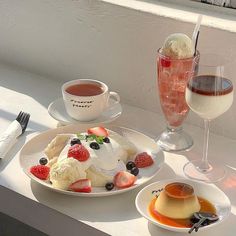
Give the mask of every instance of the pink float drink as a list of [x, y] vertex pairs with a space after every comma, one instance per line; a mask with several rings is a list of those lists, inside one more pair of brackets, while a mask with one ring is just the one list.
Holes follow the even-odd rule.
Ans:
[[189, 109], [185, 99], [185, 91], [187, 83], [193, 74], [198, 57], [199, 56], [183, 59], [172, 59], [160, 53], [160, 49], [158, 52], [158, 59], [157, 63], [158, 73], [158, 85], [160, 101], [161, 106], [167, 122], [167, 126], [174, 128], [181, 126], [188, 113]]

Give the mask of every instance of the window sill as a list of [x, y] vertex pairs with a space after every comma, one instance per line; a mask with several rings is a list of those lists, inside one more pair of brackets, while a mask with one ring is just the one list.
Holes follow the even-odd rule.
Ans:
[[195, 24], [198, 14], [204, 15], [202, 25], [219, 29], [231, 32], [236, 32], [236, 9], [231, 9], [215, 6], [204, 4], [197, 2], [189, 0], [178, 0], [178, 4], [176, 0], [157, 1], [159, 0], [128, 0], [124, 1], [116, 0], [101, 0], [104, 2], [110, 3], [116, 5], [128, 8], [142, 12], [144, 12], [160, 16], [174, 19]]

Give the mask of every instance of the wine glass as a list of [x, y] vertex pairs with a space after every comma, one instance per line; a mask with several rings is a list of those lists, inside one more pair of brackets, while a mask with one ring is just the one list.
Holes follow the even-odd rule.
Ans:
[[192, 111], [196, 113], [199, 116], [204, 119], [204, 124], [205, 128], [204, 133], [204, 138], [203, 153], [202, 160], [195, 160], [188, 163], [184, 166], [184, 174], [190, 178], [210, 183], [216, 182], [224, 178], [225, 174], [225, 169], [223, 165], [211, 162], [210, 164], [208, 161], [208, 149], [209, 131], [209, 127], [210, 121], [216, 118], [221, 115], [229, 109], [232, 104], [233, 100], [233, 86], [232, 81], [225, 77], [226, 69], [225, 63], [221, 57], [213, 54], [206, 55], [201, 55], [198, 70], [198, 74], [190, 79], [187, 85], [185, 94], [187, 103]]
[[181, 151], [189, 149], [193, 145], [193, 141], [190, 135], [186, 133], [183, 129], [182, 124], [186, 117], [189, 111], [189, 108], [185, 100], [185, 90], [188, 80], [192, 77], [199, 59], [199, 54], [197, 51], [196, 56], [184, 59], [172, 59], [162, 54], [160, 48], [158, 51], [157, 63], [158, 71], [158, 77], [157, 81], [159, 93], [160, 102], [162, 110], [165, 116], [167, 127], [165, 131], [161, 134], [157, 142], [160, 147], [165, 151]]

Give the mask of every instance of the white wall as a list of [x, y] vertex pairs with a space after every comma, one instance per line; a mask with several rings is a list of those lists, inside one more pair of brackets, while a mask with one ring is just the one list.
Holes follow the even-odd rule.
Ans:
[[[79, 78], [93, 78], [101, 80], [108, 84], [114, 90], [120, 93], [123, 102], [150, 110], [160, 112], [160, 108], [157, 96], [156, 85], [156, 51], [162, 44], [167, 35], [176, 32], [181, 32], [191, 35], [194, 25], [172, 18], [135, 10], [95, 0], [1, 0], [0, 5], [0, 60], [23, 67], [28, 70], [63, 81]], [[201, 52], [214, 51], [236, 59], [236, 33], [209, 27], [202, 27], [200, 37], [199, 48]], [[236, 103], [234, 107], [213, 123], [213, 131], [236, 139], [236, 126], [234, 121], [236, 116]], [[187, 121], [197, 125], [201, 125], [201, 120], [191, 113]], [[230, 72], [233, 80], [236, 73], [236, 63]]]

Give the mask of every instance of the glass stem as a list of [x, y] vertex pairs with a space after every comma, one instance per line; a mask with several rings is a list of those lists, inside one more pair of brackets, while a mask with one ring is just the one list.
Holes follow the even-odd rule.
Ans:
[[177, 127], [174, 127], [167, 124], [167, 130], [173, 132], [177, 132], [182, 130], [183, 128], [181, 125]]
[[202, 165], [201, 163], [200, 169], [203, 171], [209, 171], [211, 167], [210, 166], [208, 162], [208, 150], [209, 136], [209, 132], [210, 120], [205, 119], [204, 122], [204, 137], [203, 152]]

